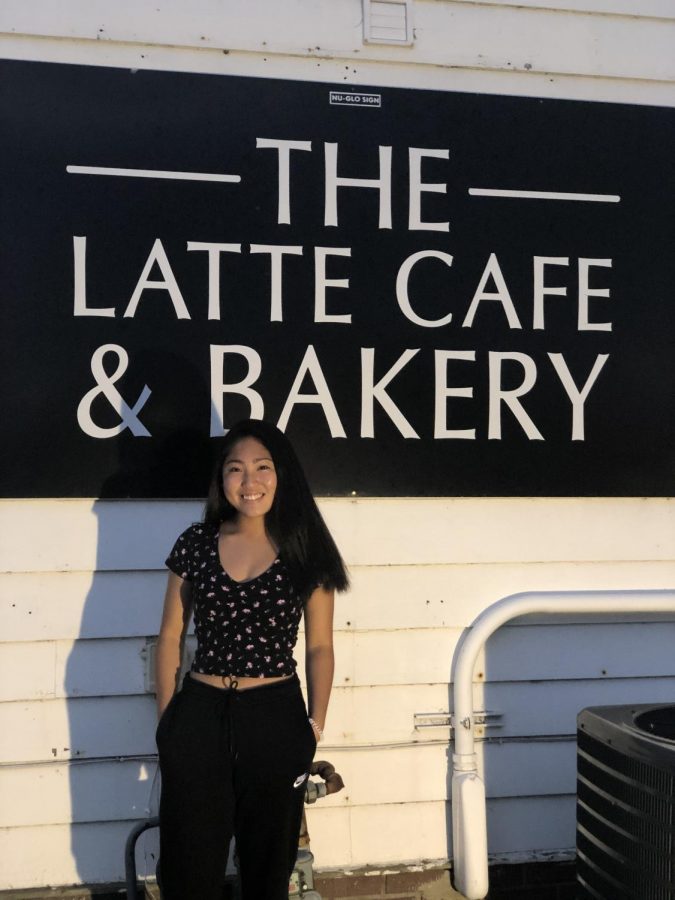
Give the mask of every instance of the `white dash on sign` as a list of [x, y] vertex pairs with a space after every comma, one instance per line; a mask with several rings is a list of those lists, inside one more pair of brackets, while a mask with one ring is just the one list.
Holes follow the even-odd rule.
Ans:
[[241, 176], [226, 174], [172, 171], [106, 167], [68, 165], [65, 170], [70, 174], [77, 174], [162, 179], [237, 183], [241, 182]]
[[469, 188], [468, 193], [473, 196], [508, 198], [540, 199], [591, 202], [600, 202], [615, 203], [621, 200], [619, 195], [564, 192], [558, 192], [523, 190], [513, 190]]

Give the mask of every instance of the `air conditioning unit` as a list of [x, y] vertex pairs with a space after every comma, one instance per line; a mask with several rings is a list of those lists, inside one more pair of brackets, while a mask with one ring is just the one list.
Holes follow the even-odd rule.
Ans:
[[675, 705], [644, 705], [596, 707], [583, 710], [578, 714], [577, 793], [577, 876], [582, 900], [675, 900]]

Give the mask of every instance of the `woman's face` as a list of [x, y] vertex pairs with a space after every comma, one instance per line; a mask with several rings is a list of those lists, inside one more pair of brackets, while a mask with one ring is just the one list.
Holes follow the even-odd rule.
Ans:
[[265, 515], [272, 507], [277, 485], [277, 477], [270, 451], [254, 437], [246, 437], [236, 443], [225, 461], [223, 468], [223, 488], [225, 497], [239, 515], [255, 517]]

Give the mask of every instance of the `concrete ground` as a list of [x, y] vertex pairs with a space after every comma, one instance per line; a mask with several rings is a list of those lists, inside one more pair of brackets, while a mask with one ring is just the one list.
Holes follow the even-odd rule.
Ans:
[[[364, 870], [347, 873], [316, 873], [313, 888], [321, 896], [321, 900], [465, 900], [451, 885], [448, 868], [417, 868], [407, 867], [396, 870]], [[490, 868], [490, 892], [487, 900], [577, 900], [577, 891], [573, 862], [544, 862], [519, 865], [495, 865]], [[0, 900], [126, 900], [126, 892], [122, 885], [100, 885], [89, 887], [38, 888], [14, 891], [0, 891]], [[145, 900], [161, 900], [156, 885], [147, 884], [141, 894]], [[235, 900], [234, 890], [227, 889], [222, 900]]]

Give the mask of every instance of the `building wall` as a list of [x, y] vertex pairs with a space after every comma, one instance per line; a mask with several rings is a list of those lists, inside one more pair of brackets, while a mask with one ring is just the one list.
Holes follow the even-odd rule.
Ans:
[[[665, 588], [675, 583], [675, 505], [668, 499], [347, 498], [323, 500], [321, 506], [352, 571], [354, 590], [337, 601], [335, 690], [321, 756], [330, 759], [345, 778], [346, 790], [307, 810], [313, 851], [320, 869], [447, 859], [449, 850], [449, 730], [443, 726], [415, 730], [414, 714], [450, 711], [450, 660], [461, 632], [483, 608], [505, 595], [524, 590]], [[124, 839], [134, 821], [146, 816], [154, 773], [154, 706], [148, 679], [150, 648], [158, 627], [165, 578], [163, 560], [177, 533], [199, 515], [199, 503], [162, 501], [12, 500], [0, 502], [0, 577], [2, 604], [0, 631], [0, 888], [122, 880]], [[486, 2], [415, 0], [415, 42], [410, 48], [363, 44], [359, 0], [298, 0], [283, 5], [209, 0], [194, 3], [8, 2], [0, 9], [0, 56], [9, 58], [537, 96], [672, 106], [675, 10], [668, 0]], [[675, 621], [639, 616], [612, 620], [527, 621], [504, 629], [490, 641], [476, 671], [475, 706], [501, 715], [479, 747], [489, 795], [488, 821], [492, 856], [514, 860], [569, 852], [574, 842], [575, 714], [589, 704], [672, 699], [675, 684], [672, 654]]]

